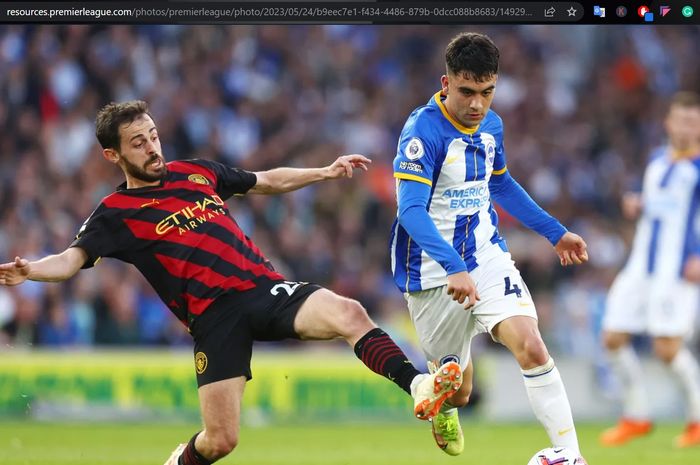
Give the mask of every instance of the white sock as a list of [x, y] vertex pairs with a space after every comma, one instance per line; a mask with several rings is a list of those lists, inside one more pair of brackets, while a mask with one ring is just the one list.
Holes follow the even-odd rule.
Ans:
[[609, 361], [613, 372], [617, 377], [621, 384], [623, 401], [623, 416], [631, 419], [645, 421], [649, 419], [648, 397], [646, 391], [646, 387], [644, 383], [644, 376], [639, 359], [633, 348], [629, 345], [625, 345], [617, 350], [608, 352]]
[[682, 347], [676, 355], [670, 365], [671, 370], [676, 376], [682, 385], [688, 404], [688, 420], [692, 422], [696, 422], [700, 421], [700, 368], [696, 359], [686, 347]]
[[522, 371], [527, 394], [536, 417], [544, 427], [549, 437], [553, 447], [566, 447], [580, 455], [580, 451], [570, 406], [561, 377], [551, 357], [548, 362], [542, 366]]
[[414, 399], [416, 395], [416, 390], [418, 385], [426, 376], [430, 376], [427, 374], [422, 373], [417, 375], [416, 375], [411, 382], [410, 387], [411, 395]]

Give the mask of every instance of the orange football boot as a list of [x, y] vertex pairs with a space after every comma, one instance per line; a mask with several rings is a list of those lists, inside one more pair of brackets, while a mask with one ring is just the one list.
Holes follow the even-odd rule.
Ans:
[[649, 434], [653, 428], [653, 424], [647, 420], [637, 420], [622, 418], [617, 425], [604, 431], [603, 432], [600, 437], [601, 444], [605, 446], [620, 446], [625, 444], [631, 440]]
[[676, 447], [682, 448], [696, 446], [700, 446], [700, 422], [692, 422], [687, 425], [683, 433], [678, 436], [674, 439], [674, 443]]

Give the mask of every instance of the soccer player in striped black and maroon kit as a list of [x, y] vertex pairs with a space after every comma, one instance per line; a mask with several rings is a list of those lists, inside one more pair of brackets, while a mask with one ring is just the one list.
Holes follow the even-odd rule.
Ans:
[[285, 280], [237, 225], [224, 203], [231, 195], [274, 194], [292, 191], [321, 180], [351, 177], [355, 167], [366, 170], [370, 160], [360, 155], [344, 155], [327, 167], [311, 169], [280, 168], [254, 173], [203, 160], [165, 162], [156, 126], [144, 101], [132, 101], [105, 106], [97, 115], [96, 132], [105, 158], [121, 168], [127, 181], [105, 197], [82, 226], [74, 242], [64, 252], [31, 262], [16, 256], [15, 261], [0, 265], [0, 285], [18, 285], [26, 280], [61, 281], [70, 278], [82, 268], [93, 267], [102, 256], [116, 258], [136, 266], [178, 319], [188, 328], [194, 339], [194, 357], [204, 429], [174, 451], [165, 465], [207, 465], [230, 453], [238, 442], [240, 408], [245, 382], [252, 377], [250, 366], [253, 340], [320, 339], [344, 338], [352, 347], [359, 358], [373, 371], [390, 379], [414, 397], [414, 414], [424, 420], [436, 415], [444, 401], [461, 386], [460, 365], [450, 361], [433, 375], [420, 374], [388, 335], [376, 327], [359, 302], [342, 297], [315, 284]]

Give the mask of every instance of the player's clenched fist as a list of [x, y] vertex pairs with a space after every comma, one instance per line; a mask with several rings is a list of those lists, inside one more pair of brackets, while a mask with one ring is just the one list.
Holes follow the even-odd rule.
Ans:
[[475, 305], [480, 298], [473, 280], [469, 273], [465, 271], [449, 275], [448, 274], [447, 294], [452, 296], [452, 299], [464, 305], [464, 309], [469, 309]]

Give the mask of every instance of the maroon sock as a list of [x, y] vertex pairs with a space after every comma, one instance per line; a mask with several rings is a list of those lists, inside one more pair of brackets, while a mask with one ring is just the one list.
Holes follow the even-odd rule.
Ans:
[[354, 351], [358, 358], [369, 368], [376, 373], [382, 375], [395, 383], [405, 391], [410, 394], [410, 385], [414, 377], [420, 373], [411, 363], [403, 352], [396, 344], [389, 335], [379, 328], [374, 328], [362, 337], [354, 346]]
[[198, 432], [191, 438], [182, 454], [181, 455], [178, 460], [178, 465], [211, 465], [215, 461], [211, 461], [202, 456], [195, 448], [195, 440], [199, 433]]

